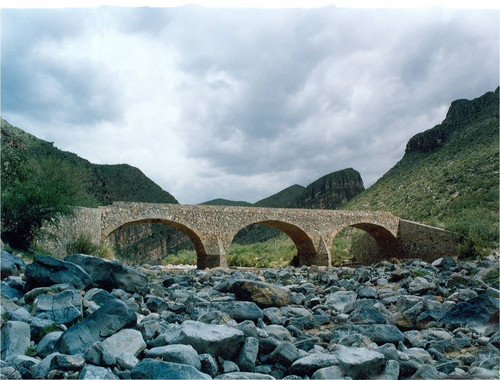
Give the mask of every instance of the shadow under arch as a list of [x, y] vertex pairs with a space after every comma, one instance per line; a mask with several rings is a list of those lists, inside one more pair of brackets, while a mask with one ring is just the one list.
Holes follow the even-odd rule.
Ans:
[[[274, 228], [286, 234], [293, 242], [297, 250], [297, 256], [292, 259], [291, 265], [296, 266], [304, 264], [306, 262], [312, 261], [317, 252], [312, 239], [304, 230], [297, 226], [289, 223], [277, 220], [263, 220], [246, 225], [241, 228], [240, 231], [250, 226], [265, 226]], [[233, 237], [234, 238], [238, 232], [236, 232]]]
[[367, 265], [377, 262], [383, 259], [397, 256], [399, 249], [399, 243], [397, 238], [388, 230], [385, 227], [371, 223], [356, 223], [349, 226], [363, 230], [368, 234], [352, 242], [352, 249], [354, 258], [362, 264]]
[[125, 223], [114, 229], [109, 231], [104, 231], [102, 235], [102, 239], [105, 240], [112, 234], [128, 226], [139, 224], [143, 224], [147, 223], [163, 225], [173, 228], [182, 232], [189, 237], [197, 254], [197, 262], [200, 263], [200, 257], [206, 257], [206, 251], [205, 247], [197, 233], [193, 230], [185, 225], [180, 223], [165, 219], [139, 219], [141, 220], [136, 220]]

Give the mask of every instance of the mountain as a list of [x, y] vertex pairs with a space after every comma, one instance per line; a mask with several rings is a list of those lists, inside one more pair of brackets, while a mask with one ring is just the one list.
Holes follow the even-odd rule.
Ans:
[[296, 202], [296, 207], [301, 208], [328, 209], [335, 209], [344, 204], [357, 195], [364, 191], [364, 187], [362, 179], [359, 172], [351, 168], [337, 171], [324, 176], [307, 186], [298, 198]]
[[44, 157], [50, 157], [65, 162], [74, 167], [81, 167], [89, 174], [89, 179], [86, 185], [88, 193], [95, 198], [97, 205], [106, 205], [118, 201], [130, 201], [160, 203], [179, 203], [176, 199], [141, 172], [138, 168], [126, 164], [110, 165], [103, 165], [93, 164], [73, 153], [60, 150], [51, 143], [40, 139], [10, 124], [2, 118], [1, 123], [1, 139], [2, 147], [11, 147], [16, 150], [24, 150], [29, 158], [38, 160]]
[[[100, 165], [91, 163], [73, 153], [60, 150], [51, 143], [40, 139], [10, 124], [2, 118], [1, 123], [1, 139], [2, 149], [11, 149], [18, 152], [24, 151], [28, 159], [39, 160], [45, 158], [51, 158], [69, 165], [78, 172], [79, 167], [89, 176], [84, 182], [90, 201], [78, 206], [91, 206], [106, 205], [118, 201], [130, 201], [160, 203], [179, 203], [176, 199], [141, 172], [138, 168], [126, 164], [110, 165]], [[144, 252], [148, 252], [147, 261], [151, 263], [159, 263], [171, 247], [178, 244], [178, 231], [166, 226], [141, 224], [126, 227], [117, 232], [110, 237], [111, 241], [116, 244], [117, 251], [121, 259], [138, 261], [138, 259], [145, 260]]]
[[499, 87], [493, 92], [489, 92], [474, 100], [455, 100], [451, 105], [444, 121], [433, 128], [413, 136], [408, 142], [402, 159], [373, 185], [348, 203], [342, 208], [361, 210], [385, 210], [404, 218], [446, 228], [456, 232], [462, 237], [464, 244], [463, 250], [479, 250], [483, 247], [498, 247], [499, 179]]
[[202, 203], [199, 205], [205, 205], [226, 206], [240, 206], [247, 207], [252, 206], [252, 203], [243, 201], [233, 201], [220, 198], [218, 198], [213, 200]]
[[254, 206], [259, 207], [282, 208], [293, 208], [296, 204], [297, 200], [302, 194], [305, 189], [303, 186], [295, 184], [269, 197], [263, 199], [255, 203]]

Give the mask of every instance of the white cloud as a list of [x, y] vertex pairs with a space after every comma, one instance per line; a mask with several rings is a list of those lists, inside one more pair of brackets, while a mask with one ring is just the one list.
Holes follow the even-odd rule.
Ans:
[[296, 183], [304, 185], [332, 171], [352, 167], [360, 171], [366, 185], [370, 185], [399, 160], [410, 137], [441, 122], [451, 101], [460, 98], [474, 98], [498, 86], [498, 15], [496, 11], [410, 10], [362, 10], [329, 8], [304, 10], [214, 9], [184, 7], [176, 9], [95, 8], [74, 10], [2, 10], [2, 116], [13, 124], [96, 163], [128, 163], [137, 167], [183, 203], [196, 203], [219, 197], [237, 200], [257, 201]]

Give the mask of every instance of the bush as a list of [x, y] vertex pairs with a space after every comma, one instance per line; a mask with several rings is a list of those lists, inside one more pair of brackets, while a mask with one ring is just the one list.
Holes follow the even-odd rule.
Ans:
[[66, 245], [66, 251], [69, 255], [74, 254], [83, 254], [90, 255], [110, 260], [114, 259], [115, 255], [114, 249], [112, 248], [110, 244], [106, 242], [94, 243], [89, 235], [84, 234], [80, 234], [72, 241]]
[[88, 204], [92, 201], [85, 191], [81, 178], [86, 176], [85, 171], [72, 167], [57, 159], [47, 158], [37, 161], [28, 159], [24, 153], [8, 147], [2, 147], [2, 187], [1, 191], [2, 203], [1, 211], [2, 215], [2, 240], [9, 243], [12, 248], [24, 250], [30, 248], [35, 239], [42, 234], [42, 227], [46, 224], [57, 226], [60, 215], [72, 215], [71, 206]]
[[197, 253], [193, 250], [181, 250], [175, 254], [171, 254], [162, 260], [162, 264], [165, 265], [197, 265]]

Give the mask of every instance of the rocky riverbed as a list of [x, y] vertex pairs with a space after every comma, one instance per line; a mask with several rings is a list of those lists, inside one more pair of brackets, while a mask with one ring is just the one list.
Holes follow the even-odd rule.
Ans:
[[424, 378], [429, 379], [498, 379], [500, 344], [498, 263], [493, 261], [457, 262], [451, 258], [441, 258], [430, 264], [418, 259], [397, 264], [384, 262], [371, 266], [319, 268], [313, 267], [248, 270], [217, 269], [205, 270], [188, 269], [176, 270], [153, 266], [128, 267], [117, 261], [108, 261], [86, 255], [72, 255], [63, 260], [40, 255], [27, 265], [19, 258], [2, 251], [1, 272], [1, 378], [142, 379], [388, 379]]

